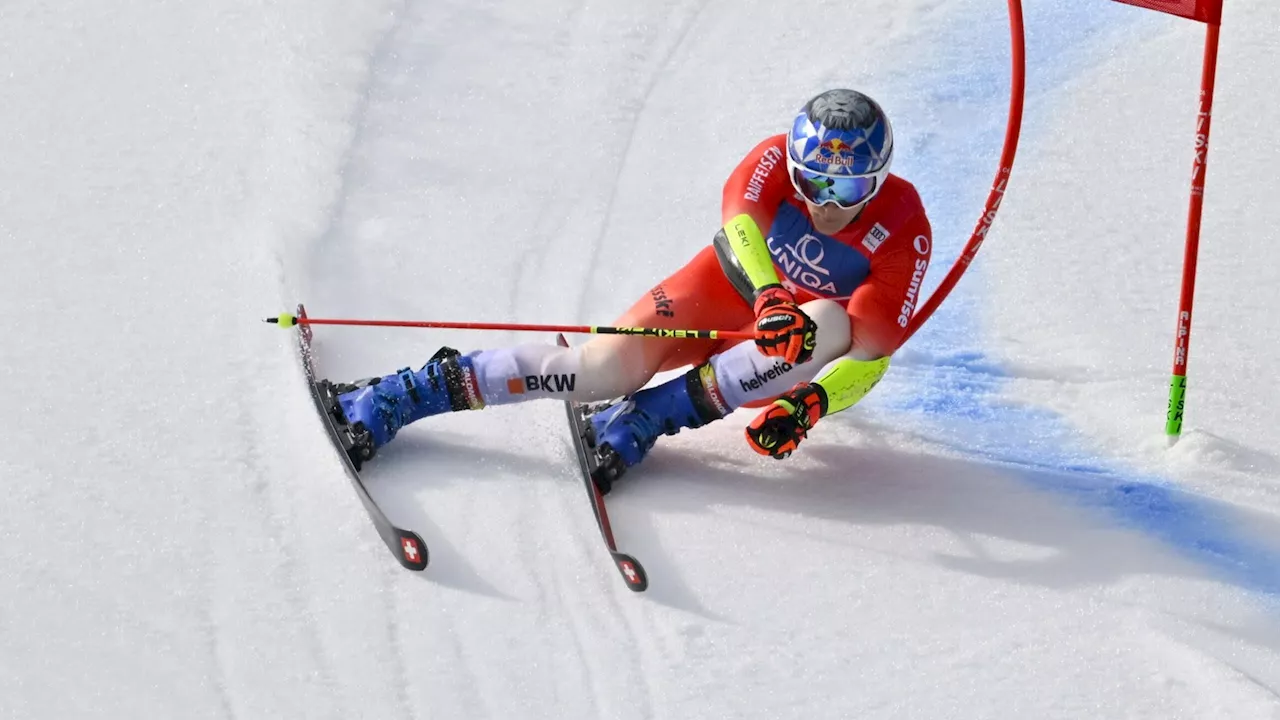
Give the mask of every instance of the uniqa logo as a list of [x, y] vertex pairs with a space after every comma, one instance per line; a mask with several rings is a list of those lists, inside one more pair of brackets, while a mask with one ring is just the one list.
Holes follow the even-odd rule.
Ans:
[[830, 271], [821, 266], [825, 256], [825, 247], [821, 239], [811, 234], [806, 234], [794, 245], [779, 245], [771, 235], [765, 243], [778, 264], [790, 278], [794, 279], [807, 288], [830, 294], [837, 294], [837, 289], [830, 278]]

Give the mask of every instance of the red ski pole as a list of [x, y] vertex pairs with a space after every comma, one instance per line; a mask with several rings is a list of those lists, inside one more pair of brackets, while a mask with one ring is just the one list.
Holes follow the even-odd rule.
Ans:
[[573, 325], [455, 322], [445, 321], [411, 321], [343, 319], [300, 317], [287, 313], [283, 313], [276, 317], [267, 318], [263, 321], [286, 328], [298, 325], [328, 325], [481, 330], [491, 330], [630, 335], [659, 338], [748, 340], [755, 338], [752, 332], [736, 330], [709, 330]]

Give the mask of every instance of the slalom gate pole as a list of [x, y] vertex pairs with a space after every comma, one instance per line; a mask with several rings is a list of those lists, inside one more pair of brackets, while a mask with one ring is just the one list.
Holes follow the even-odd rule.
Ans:
[[939, 286], [924, 304], [914, 314], [907, 328], [903, 344], [920, 329], [951, 291], [977, 254], [991, 228], [1004, 196], [1016, 153], [1022, 119], [1025, 91], [1025, 36], [1021, 0], [1008, 0], [1010, 22], [1012, 65], [1009, 111], [1005, 138], [999, 168], [982, 215], [974, 231], [960, 255]]
[[1199, 110], [1198, 114], [1182, 278], [1174, 346], [1174, 354], [1167, 409], [1165, 431], [1167, 444], [1171, 446], [1180, 439], [1186, 400], [1187, 384], [1187, 369], [1204, 190], [1219, 40], [1220, 23], [1216, 15], [1207, 25], [1202, 72]]
[[573, 325], [461, 322], [441, 321], [413, 321], [341, 319], [304, 317], [283, 313], [278, 316], [264, 319], [264, 321], [285, 328], [296, 326], [325, 325], [417, 328], [520, 331], [627, 335], [668, 339], [708, 339], [749, 340], [754, 338], [754, 333], [740, 330], [709, 330]]

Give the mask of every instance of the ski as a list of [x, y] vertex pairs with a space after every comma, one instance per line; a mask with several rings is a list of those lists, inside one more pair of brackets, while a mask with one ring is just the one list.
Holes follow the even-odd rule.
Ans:
[[[298, 346], [312, 398], [328, 432], [331, 443], [342, 462], [352, 486], [356, 492], [376, 530], [388, 548], [405, 569], [421, 572], [428, 564], [428, 548], [417, 533], [400, 528], [391, 523], [367, 490], [359, 474], [359, 470], [347, 454], [343, 436], [329, 410], [335, 400], [331, 393], [327, 393], [318, 385], [311, 346], [312, 330], [311, 325], [299, 323]], [[305, 308], [300, 303], [297, 308], [296, 316], [300, 319], [306, 319]]]
[[[604, 542], [617, 568], [630, 590], [640, 593], [648, 588], [648, 578], [643, 566], [632, 556], [618, 550], [613, 534], [603, 497], [592, 478], [592, 474], [597, 465], [595, 454], [586, 441], [586, 421], [580, 404], [566, 400], [565, 406], [572, 434], [572, 439], [579, 462], [581, 476]], [[563, 335], [557, 336], [557, 343], [565, 348], [569, 346]]]

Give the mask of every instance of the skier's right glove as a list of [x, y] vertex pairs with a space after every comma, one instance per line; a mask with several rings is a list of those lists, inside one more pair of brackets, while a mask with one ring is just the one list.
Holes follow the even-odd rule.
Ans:
[[780, 357], [790, 364], [798, 364], [806, 362], [811, 358], [816, 344], [816, 324], [800, 309], [791, 293], [778, 283], [762, 288], [755, 301], [754, 310], [756, 315], [755, 332], [755, 341], [760, 351], [767, 356]]
[[748, 443], [756, 452], [778, 459], [783, 459], [789, 456], [807, 436], [808, 432], [826, 412], [828, 402], [825, 390], [817, 383], [802, 383], [795, 386], [787, 393], [777, 398], [749, 424], [745, 431]]

